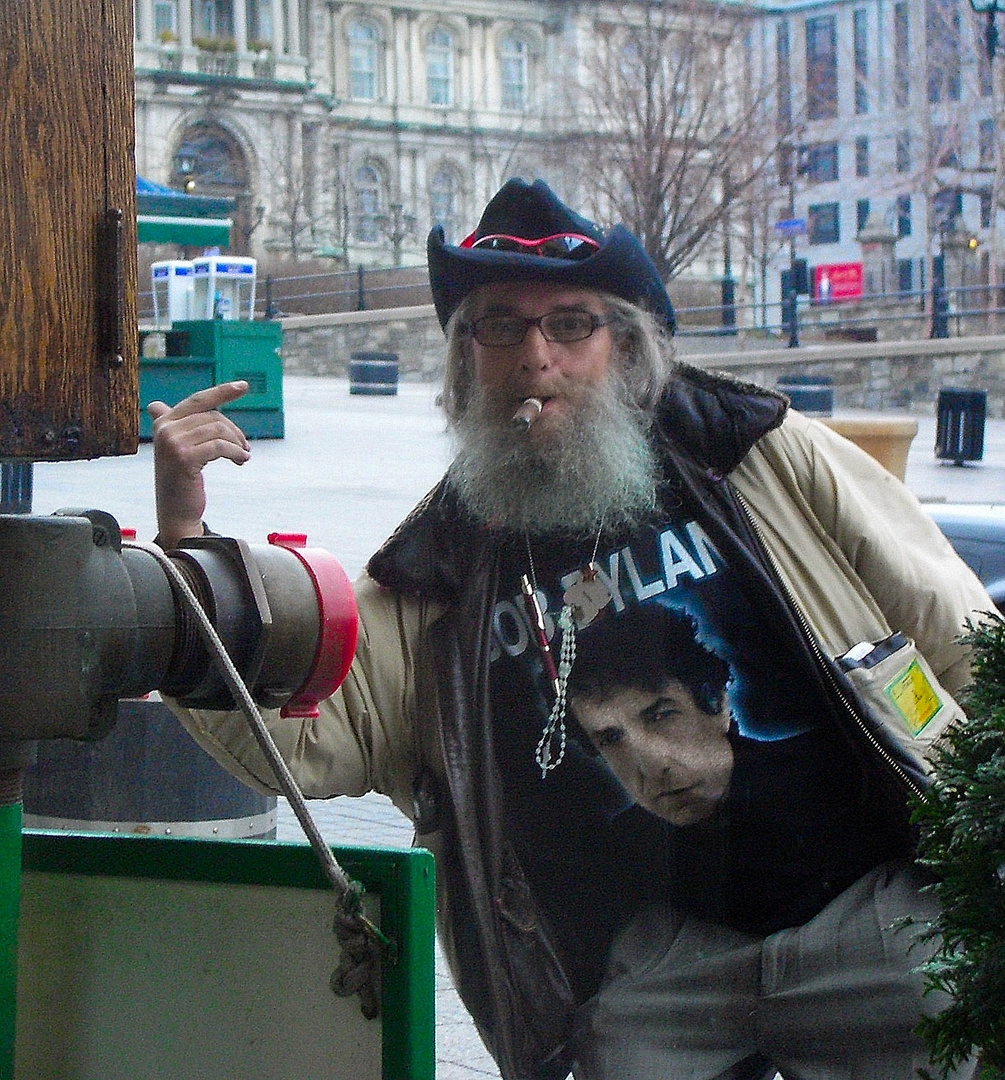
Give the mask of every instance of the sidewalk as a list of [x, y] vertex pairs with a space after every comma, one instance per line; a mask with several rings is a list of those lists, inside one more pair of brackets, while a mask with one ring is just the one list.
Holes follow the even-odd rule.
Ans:
[[[242, 468], [217, 461], [205, 471], [209, 497], [208, 520], [215, 531], [263, 543], [271, 530], [306, 532], [309, 544], [325, 548], [337, 555], [352, 578], [361, 570], [369, 556], [441, 474], [449, 456], [449, 443], [435, 401], [437, 386], [402, 382], [395, 397], [352, 396], [344, 379], [287, 376], [284, 380], [286, 439], [254, 442], [251, 461]], [[155, 532], [151, 447], [145, 443], [136, 456], [84, 462], [38, 464], [34, 471], [34, 513], [47, 514], [61, 507], [95, 507], [112, 513], [122, 526], [135, 526], [140, 540], [151, 540]], [[919, 431], [909, 453], [906, 482], [921, 499], [930, 501], [1005, 502], [1005, 420], [988, 420], [983, 462], [962, 468], [935, 460], [935, 416], [919, 416]], [[454, 991], [441, 955], [436, 956], [437, 1080], [482, 1080], [499, 1076]], [[408, 846], [411, 842], [411, 824], [382, 796], [370, 795], [360, 799], [338, 798], [309, 804], [323, 836], [332, 843], [371, 846]], [[303, 832], [284, 800], [280, 807], [279, 839], [303, 839]]]

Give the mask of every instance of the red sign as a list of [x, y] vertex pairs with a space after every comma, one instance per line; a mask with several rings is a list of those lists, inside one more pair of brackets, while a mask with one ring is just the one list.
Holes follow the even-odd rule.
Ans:
[[863, 296], [863, 264], [859, 263], [824, 264], [813, 267], [813, 297], [817, 302], [824, 303]]

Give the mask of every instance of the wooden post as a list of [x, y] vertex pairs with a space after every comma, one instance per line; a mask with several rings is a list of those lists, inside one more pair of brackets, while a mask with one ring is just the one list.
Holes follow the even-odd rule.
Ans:
[[138, 442], [136, 239], [132, 41], [132, 5], [125, 0], [4, 0], [0, 14], [0, 141], [5, 149], [0, 158], [0, 458], [59, 460], [134, 453]]

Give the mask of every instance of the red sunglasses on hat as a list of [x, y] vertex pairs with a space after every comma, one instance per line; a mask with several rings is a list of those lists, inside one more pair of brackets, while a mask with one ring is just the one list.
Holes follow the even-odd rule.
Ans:
[[587, 258], [600, 249], [600, 244], [595, 240], [582, 234], [574, 233], [559, 233], [536, 239], [526, 239], [505, 234], [493, 234], [477, 238], [473, 232], [460, 243], [461, 248], [494, 250], [534, 255], [551, 258], [571, 259], [575, 260]]

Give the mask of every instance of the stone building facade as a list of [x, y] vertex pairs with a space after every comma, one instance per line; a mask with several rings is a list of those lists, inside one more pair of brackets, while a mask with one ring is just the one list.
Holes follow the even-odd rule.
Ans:
[[231, 249], [261, 255], [268, 251], [326, 258], [341, 266], [391, 266], [425, 262], [424, 240], [432, 222], [441, 220], [456, 241], [470, 228], [479, 209], [507, 175], [546, 176], [570, 199], [576, 196], [576, 178], [563, 171], [562, 139], [577, 123], [568, 90], [579, 75], [583, 40], [591, 34], [597, 5], [544, 0], [406, 0], [394, 3], [344, 3], [331, 0], [137, 0], [135, 28], [137, 170], [150, 180], [238, 200]]
[[[738, 298], [756, 301], [739, 323], [777, 324], [780, 272], [797, 256], [826, 279], [863, 261], [862, 235], [886, 237], [887, 260], [862, 283], [864, 291], [922, 295], [931, 288], [934, 258], [945, 254], [943, 274], [950, 288], [1002, 281], [1000, 213], [1002, 162], [1000, 70], [983, 56], [982, 26], [965, 0], [753, 0], [750, 4], [646, 0], [135, 0], [136, 150], [138, 172], [150, 180], [237, 199], [231, 250], [274, 260], [315, 258], [332, 269], [422, 264], [428, 227], [440, 220], [456, 242], [471, 228], [486, 200], [507, 176], [546, 177], [568, 201], [586, 203], [589, 185], [570, 150], [591, 122], [586, 87], [597, 41], [647, 10], [708, 10], [710, 19], [749, 21], [734, 63], [748, 66], [773, 88], [764, 103], [784, 144], [765, 173], [763, 197], [753, 210], [733, 218], [730, 237]], [[684, 277], [717, 282], [730, 263], [719, 232]], [[973, 235], [978, 247], [955, 254], [954, 239]], [[779, 222], [803, 223], [799, 233], [778, 231]]]

